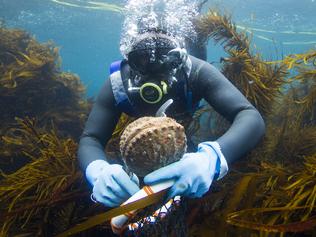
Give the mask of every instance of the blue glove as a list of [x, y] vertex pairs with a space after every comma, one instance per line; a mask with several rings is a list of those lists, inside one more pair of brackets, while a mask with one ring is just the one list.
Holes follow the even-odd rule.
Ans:
[[94, 200], [103, 204], [106, 206], [111, 207], [118, 206], [128, 199], [128, 198], [139, 190], [139, 182], [138, 177], [134, 174], [132, 174], [131, 179], [128, 175], [123, 169], [121, 165], [115, 164], [110, 164], [104, 160], [96, 160], [91, 162], [86, 169], [86, 177], [89, 182], [93, 187], [93, 191], [91, 196], [92, 200]]
[[213, 180], [223, 176], [226, 174], [228, 169], [227, 164], [217, 142], [207, 142], [198, 144], [198, 151], [194, 153], [187, 153], [178, 161], [157, 170], [144, 177], [144, 181], [147, 185], [151, 185], [157, 183], [170, 179], [174, 179], [175, 182], [168, 192], [166, 200], [179, 195], [190, 197], [201, 197], [208, 191]]

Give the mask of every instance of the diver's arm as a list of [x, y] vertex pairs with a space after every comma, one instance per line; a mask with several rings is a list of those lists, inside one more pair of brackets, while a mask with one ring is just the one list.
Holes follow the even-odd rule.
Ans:
[[106, 144], [111, 137], [113, 131], [119, 118], [120, 114], [118, 110], [115, 106], [115, 102], [111, 86], [110, 80], [106, 80], [96, 100], [90, 113], [87, 121], [82, 135], [80, 139], [78, 153], [78, 157], [81, 169], [84, 171], [91, 162], [95, 160], [107, 160], [104, 152], [104, 148]]
[[169, 198], [179, 195], [191, 197], [201, 197], [208, 191], [213, 181], [221, 179], [228, 171], [228, 163], [232, 162], [246, 153], [257, 144], [264, 133], [265, 127], [263, 120], [260, 114], [234, 86], [213, 66], [192, 56], [194, 68], [202, 68], [198, 71], [193, 70], [192, 78], [192, 87], [193, 97], [197, 100], [203, 98], [219, 113], [233, 123], [227, 132], [216, 141], [207, 141], [199, 143], [196, 152], [192, 153], [185, 153], [180, 160], [157, 170], [145, 176], [144, 181], [148, 186], [157, 183], [167, 180], [174, 180], [174, 183], [167, 193]]
[[121, 165], [117, 164], [111, 164], [105, 155], [104, 148], [111, 136], [121, 114], [115, 105], [115, 100], [112, 91], [110, 80], [107, 80], [101, 90], [91, 111], [79, 143], [78, 156], [80, 165], [88, 181], [92, 187], [92, 194], [93, 200], [110, 207], [118, 206], [139, 190], [139, 180], [135, 174], [130, 174], [130, 176], [126, 173]]
[[230, 127], [217, 141], [226, 160], [230, 163], [244, 155], [252, 149], [261, 139], [265, 132], [265, 124], [260, 114], [242, 94], [220, 71], [210, 64], [205, 63], [199, 72], [198, 78], [194, 84], [196, 89], [209, 104], [219, 113], [232, 123]]

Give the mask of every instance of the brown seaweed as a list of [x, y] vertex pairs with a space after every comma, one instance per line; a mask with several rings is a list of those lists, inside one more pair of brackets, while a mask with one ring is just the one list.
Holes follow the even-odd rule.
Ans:
[[[307, 235], [315, 230], [316, 171], [315, 86], [315, 59], [316, 55], [315, 50], [297, 55], [288, 55], [283, 60], [275, 62], [266, 61], [259, 55], [253, 55], [250, 49], [251, 43], [246, 34], [238, 31], [228, 16], [222, 16], [217, 12], [211, 11], [202, 17], [198, 28], [205, 41], [212, 38], [217, 42], [221, 42], [229, 57], [222, 60], [224, 74], [251, 100], [264, 116], [267, 126], [267, 133], [262, 143], [244, 159], [230, 167], [231, 171], [223, 180], [213, 183], [210, 192], [200, 199], [189, 201], [189, 213], [185, 215], [190, 236], [282, 236], [289, 231]], [[0, 49], [1, 55], [0, 70], [3, 95], [7, 96], [7, 105], [17, 100], [17, 113], [5, 114], [3, 121], [1, 157], [18, 157], [27, 159], [28, 163], [21, 168], [9, 174], [2, 174], [0, 189], [0, 217], [3, 236], [21, 234], [32, 236], [50, 236], [54, 233], [61, 232], [88, 217], [100, 212], [100, 206], [85, 202], [88, 197], [88, 191], [76, 163], [76, 155], [77, 141], [70, 136], [66, 136], [61, 125], [65, 120], [80, 130], [82, 120], [86, 115], [87, 102], [81, 98], [82, 89], [79, 79], [58, 71], [55, 66], [58, 65], [57, 50], [47, 46], [31, 46], [32, 50], [27, 50], [29, 44], [37, 44], [24, 32], [16, 30], [11, 35], [9, 29], [3, 29], [2, 33], [7, 39], [0, 38]], [[228, 124], [207, 107], [195, 114], [195, 121], [189, 129], [192, 133], [203, 130], [210, 134], [197, 134], [195, 138], [198, 143], [201, 136], [217, 138]], [[49, 99], [44, 100], [51, 106], [55, 106], [53, 111], [46, 107], [38, 108], [38, 98], [44, 98], [51, 89], [58, 95], [69, 95], [70, 106], [57, 106]], [[107, 152], [116, 158], [117, 151], [117, 141], [124, 127], [134, 119], [123, 115], [107, 148]], [[155, 225], [155, 230], [167, 225], [170, 230], [172, 219], [165, 219]], [[27, 91], [38, 94], [37, 100], [31, 99]], [[208, 123], [200, 124], [202, 116], [206, 116]], [[149, 225], [142, 230], [146, 233], [152, 233]], [[109, 227], [106, 222], [102, 227], [105, 233]], [[290, 77], [289, 70], [295, 71], [295, 75]], [[28, 113], [37, 119], [27, 119]], [[27, 107], [25, 103], [28, 99], [31, 106]], [[22, 69], [28, 63], [31, 68]], [[47, 50], [55, 56], [46, 55]], [[14, 116], [24, 118], [14, 120]], [[66, 111], [71, 107], [77, 109]], [[46, 88], [42, 82], [48, 83]], [[183, 211], [178, 217], [183, 217]], [[67, 131], [66, 134], [75, 134]]]
[[[65, 139], [58, 138], [54, 130], [49, 133], [42, 132], [43, 130], [36, 128], [36, 121], [33, 119], [19, 120], [17, 121], [20, 127], [16, 128], [20, 135], [11, 140], [15, 143], [23, 143], [27, 145], [22, 148], [20, 152], [29, 158], [31, 161], [15, 172], [11, 174], [6, 174], [2, 173], [2, 178], [0, 188], [1, 213], [0, 218], [2, 224], [1, 229], [2, 236], [4, 236], [16, 227], [24, 228], [28, 231], [39, 223], [35, 221], [38, 217], [48, 215], [57, 205], [64, 205], [69, 202], [75, 202], [81, 197], [87, 196], [86, 192], [82, 187], [82, 175], [77, 166], [76, 155], [77, 145], [75, 141], [69, 138]], [[38, 225], [38, 229], [43, 228]]]
[[[263, 113], [267, 126], [267, 133], [263, 142], [242, 161], [234, 165], [230, 175], [221, 183], [223, 187], [220, 192], [211, 192], [198, 202], [193, 203], [198, 210], [199, 216], [189, 217], [196, 220], [192, 224], [191, 236], [215, 236], [269, 236], [270, 232], [276, 232], [283, 236], [282, 232], [304, 232], [315, 228], [315, 172], [314, 159], [316, 152], [315, 107], [315, 50], [303, 54], [286, 56], [283, 60], [275, 62], [264, 61], [259, 54], [252, 56], [250, 49], [250, 42], [244, 32], [238, 33], [228, 17], [219, 15], [216, 11], [211, 11], [203, 17], [197, 26], [205, 40], [212, 38], [217, 42], [221, 42], [228, 55], [227, 58], [222, 59], [224, 73], [247, 97]], [[276, 208], [279, 212], [272, 212], [262, 217], [261, 213], [269, 212], [270, 208]], [[250, 230], [231, 228], [227, 223]], [[247, 219], [250, 213], [246, 212], [251, 208], [253, 213], [251, 220]], [[289, 70], [296, 71], [295, 75], [290, 77]], [[208, 127], [208, 132], [212, 132], [213, 127]], [[200, 124], [198, 119], [195, 123]], [[216, 229], [211, 228], [216, 225]]]
[[277, 96], [280, 96], [280, 91], [286, 82], [287, 71], [283, 64], [273, 66], [266, 63], [259, 54], [253, 55], [251, 49], [250, 40], [245, 32], [237, 32], [237, 28], [228, 15], [220, 15], [217, 11], [211, 10], [196, 22], [196, 29], [201, 38], [207, 41], [212, 38], [215, 42], [222, 44], [229, 57], [222, 58], [223, 67], [222, 70], [229, 80], [239, 88], [243, 93], [256, 107], [264, 116], [271, 112], [271, 108]]
[[[40, 44], [32, 37], [24, 31], [16, 29], [8, 29], [3, 24], [0, 28], [0, 104], [1, 111], [0, 116], [1, 125], [0, 134], [2, 138], [0, 141], [1, 149], [0, 151], [1, 163], [8, 164], [5, 169], [12, 169], [12, 161], [16, 156], [21, 162], [21, 157], [16, 146], [21, 144], [10, 143], [10, 147], [4, 138], [13, 136], [11, 128], [16, 128], [15, 118], [36, 117], [38, 122], [42, 126], [46, 126], [48, 130], [54, 125], [60, 135], [67, 136], [71, 136], [76, 139], [79, 137], [84, 122], [90, 106], [90, 104], [84, 97], [85, 89], [78, 76], [60, 71], [60, 58], [58, 54], [58, 48], [51, 42]], [[13, 162], [17, 164], [20, 162]]]

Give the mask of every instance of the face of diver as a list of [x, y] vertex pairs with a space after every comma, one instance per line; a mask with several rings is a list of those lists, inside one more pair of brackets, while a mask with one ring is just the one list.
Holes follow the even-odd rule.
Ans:
[[128, 55], [128, 63], [135, 75], [130, 82], [129, 91], [140, 93], [141, 98], [148, 103], [157, 103], [162, 99], [163, 95], [167, 94], [173, 83], [177, 81], [174, 76], [183, 63], [184, 58], [182, 54], [183, 51], [175, 41], [165, 37], [146, 38], [138, 42], [133, 49]]

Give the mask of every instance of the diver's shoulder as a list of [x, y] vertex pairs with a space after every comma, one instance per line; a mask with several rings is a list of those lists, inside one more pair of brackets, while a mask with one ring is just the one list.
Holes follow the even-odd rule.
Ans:
[[214, 66], [208, 62], [204, 60], [203, 60], [191, 55], [189, 55], [189, 57], [192, 63], [192, 69], [193, 71], [198, 70], [198, 71], [203, 70], [211, 71], [216, 70]]
[[189, 55], [189, 57], [193, 65], [198, 64], [196, 65], [204, 63], [207, 61], [198, 58], [192, 55]]
[[211, 65], [210, 63], [206, 61], [191, 55], [189, 55], [190, 60], [191, 60], [193, 68], [194, 67], [208, 66], [212, 66]]

